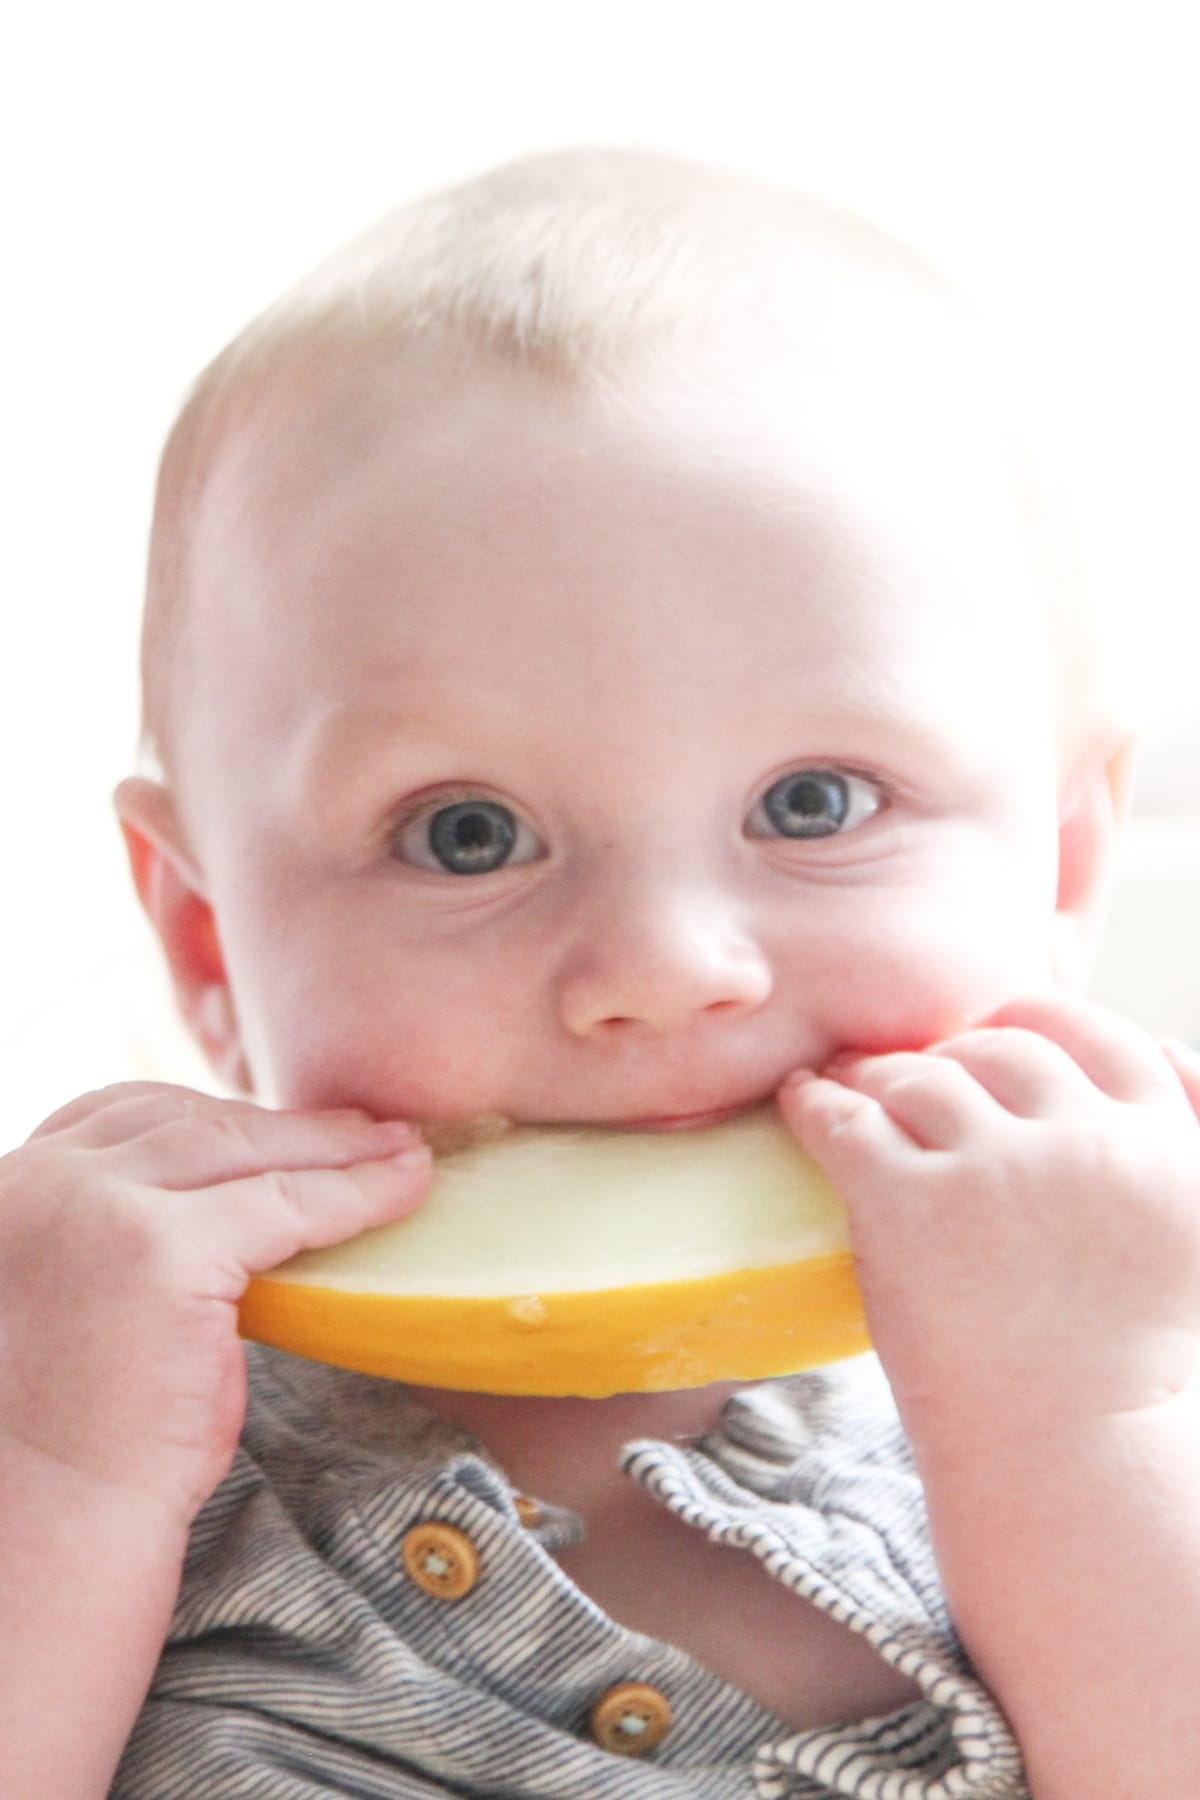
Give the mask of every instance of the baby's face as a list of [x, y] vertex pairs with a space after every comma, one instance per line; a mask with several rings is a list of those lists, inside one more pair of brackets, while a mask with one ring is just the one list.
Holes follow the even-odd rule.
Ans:
[[1048, 986], [1056, 878], [1055, 770], [1044, 629], [994, 443], [946, 381], [872, 365], [836, 379], [779, 365], [713, 357], [710, 376], [642, 372], [608, 400], [497, 368], [468, 383], [430, 375], [420, 396], [290, 420], [247, 435], [220, 464], [200, 520], [196, 566], [204, 597], [190, 648], [179, 742], [181, 816], [215, 916], [255, 1092], [290, 1106], [363, 1105], [379, 1115], [436, 1118], [496, 1112], [531, 1121], [693, 1122], [768, 1097], [789, 1070], [844, 1050], [924, 1045], [1017, 992]]

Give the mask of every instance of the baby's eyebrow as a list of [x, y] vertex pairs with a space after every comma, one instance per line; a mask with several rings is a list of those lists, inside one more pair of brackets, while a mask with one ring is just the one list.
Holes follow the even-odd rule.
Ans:
[[348, 789], [377, 779], [381, 762], [386, 761], [400, 779], [407, 779], [409, 769], [419, 781], [421, 765], [426, 764], [444, 741], [422, 709], [387, 702], [375, 704], [352, 700], [342, 704], [330, 703], [309, 713], [302, 707], [297, 710], [294, 735], [286, 761], [286, 782], [294, 797], [303, 796], [306, 805], [320, 807], [325, 796], [342, 798]]
[[315, 763], [329, 757], [336, 757], [346, 749], [364, 740], [401, 737], [412, 731], [417, 723], [417, 711], [415, 707], [392, 704], [365, 704], [360, 701], [351, 701], [341, 705], [328, 705], [305, 726], [305, 755]]
[[826, 693], [819, 708], [794, 709], [787, 720], [803, 760], [857, 760], [884, 765], [896, 763], [917, 772], [942, 768], [949, 754], [961, 755], [949, 717], [940, 722], [930, 711], [900, 704], [883, 695], [865, 702], [858, 695], [840, 704]]
[[[531, 723], [526, 697], [499, 691], [481, 694], [473, 684], [428, 683], [416, 669], [411, 677], [374, 692], [330, 698], [314, 716], [299, 716], [300, 729], [289, 764], [289, 781], [309, 806], [343, 802], [357, 788], [373, 800], [381, 780], [413, 790], [448, 777], [485, 779], [497, 757], [504, 762], [515, 740], [528, 747]], [[943, 690], [913, 695], [883, 679], [864, 684], [861, 670], [850, 670], [844, 683], [826, 670], [818, 691], [807, 691], [803, 675], [768, 682], [754, 694], [752, 711], [728, 716], [730, 758], [745, 757], [744, 779], [748, 785], [791, 762], [840, 764], [912, 788], [941, 787], [953, 768], [956, 778], [970, 780], [961, 728], [966, 697], [956, 700]], [[606, 733], [585, 719], [579, 727], [591, 763], [604, 757]], [[627, 750], [628, 729], [611, 736], [621, 754]]]

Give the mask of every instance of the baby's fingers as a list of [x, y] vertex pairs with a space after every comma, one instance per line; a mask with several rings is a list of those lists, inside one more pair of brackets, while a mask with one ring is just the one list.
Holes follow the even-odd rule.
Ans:
[[1181, 1083], [1194, 1113], [1200, 1118], [1200, 1057], [1195, 1050], [1174, 1040], [1165, 1040], [1161, 1047], [1165, 1057]]
[[345, 1166], [382, 1159], [420, 1144], [419, 1132], [402, 1121], [377, 1121], [358, 1111], [311, 1113], [276, 1112], [250, 1103], [180, 1092], [177, 1100], [174, 1095], [134, 1097], [85, 1123], [85, 1148], [118, 1148], [121, 1172], [133, 1181], [167, 1190], [189, 1190], [279, 1170]]
[[274, 1111], [247, 1101], [227, 1099], [181, 1087], [155, 1083], [126, 1083], [81, 1096], [47, 1119], [29, 1140], [40, 1147], [52, 1140], [73, 1152], [102, 1153], [106, 1168], [138, 1184], [168, 1190], [188, 1190], [278, 1169], [336, 1167], [385, 1158], [421, 1142], [419, 1131], [403, 1121], [378, 1121], [356, 1108], [315, 1113]]
[[998, 1106], [1019, 1118], [1037, 1119], [1079, 1108], [1096, 1097], [1096, 1088], [1067, 1051], [1039, 1033], [1014, 1026], [968, 1031], [930, 1048], [929, 1057], [958, 1064]]
[[335, 1170], [422, 1150], [421, 1137], [414, 1127], [401, 1121], [377, 1121], [356, 1112], [311, 1114], [274, 1112], [253, 1105], [225, 1103], [214, 1113], [192, 1115], [155, 1126], [127, 1150], [140, 1178], [166, 1189], [187, 1189], [263, 1175], [270, 1171]]
[[1100, 1092], [1117, 1101], [1136, 1102], [1161, 1098], [1171, 1084], [1154, 1039], [1137, 1024], [1093, 1003], [1055, 995], [1034, 996], [1009, 1003], [979, 1024], [991, 1029], [1015, 1028], [1036, 1034], [1058, 1046]]
[[168, 1108], [180, 1109], [190, 1103], [200, 1104], [207, 1098], [198, 1092], [161, 1083], [128, 1081], [89, 1091], [70, 1100], [41, 1122], [30, 1135], [30, 1142], [70, 1133], [73, 1142], [87, 1144], [114, 1141], [112, 1120], [119, 1115], [129, 1116], [134, 1108], [163, 1117]]
[[837, 1189], [850, 1176], [858, 1173], [866, 1162], [913, 1165], [923, 1157], [921, 1147], [873, 1096], [838, 1081], [799, 1070], [786, 1080], [779, 1092], [778, 1103], [784, 1119], [808, 1154], [817, 1162]]
[[992, 1103], [983, 1088], [958, 1061], [919, 1052], [897, 1052], [879, 1055], [837, 1059], [826, 1072], [837, 1084], [877, 1103], [896, 1129], [912, 1144], [927, 1150], [952, 1149], [986, 1126]]
[[223, 1271], [228, 1279], [220, 1297], [238, 1299], [249, 1275], [267, 1271], [302, 1250], [319, 1248], [352, 1238], [368, 1228], [388, 1223], [417, 1208], [430, 1180], [431, 1158], [428, 1149], [418, 1144], [384, 1160], [366, 1161], [342, 1168], [277, 1170], [180, 1196], [181, 1202], [195, 1210], [195, 1231], [204, 1242], [213, 1266]]

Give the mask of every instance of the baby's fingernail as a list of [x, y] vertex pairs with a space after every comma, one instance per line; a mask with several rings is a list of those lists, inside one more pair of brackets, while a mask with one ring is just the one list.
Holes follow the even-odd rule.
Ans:
[[781, 1085], [780, 1092], [795, 1091], [818, 1079], [816, 1072], [809, 1068], [798, 1068], [791, 1071], [785, 1078]]
[[389, 1156], [387, 1160], [392, 1167], [402, 1172], [407, 1172], [427, 1169], [432, 1164], [432, 1153], [427, 1145], [418, 1143], [409, 1146]]
[[377, 1143], [386, 1148], [394, 1147], [397, 1152], [410, 1148], [426, 1153], [428, 1149], [418, 1129], [407, 1121], [388, 1120], [374, 1122], [373, 1135]]

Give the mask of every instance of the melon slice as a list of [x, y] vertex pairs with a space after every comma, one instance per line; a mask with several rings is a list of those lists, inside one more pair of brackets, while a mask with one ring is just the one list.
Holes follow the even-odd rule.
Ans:
[[344, 1368], [415, 1383], [494, 1393], [587, 1396], [693, 1387], [724, 1379], [760, 1380], [860, 1352], [868, 1346], [842, 1206], [770, 1107], [703, 1129], [665, 1133], [517, 1126], [490, 1140], [438, 1154], [429, 1198], [411, 1217], [329, 1249], [306, 1252], [250, 1284], [240, 1310], [245, 1336]]

